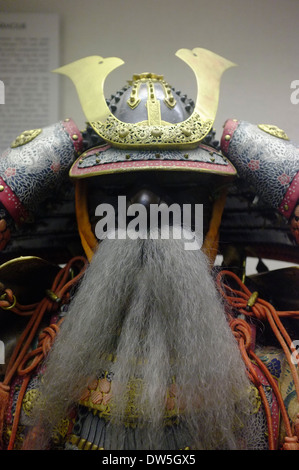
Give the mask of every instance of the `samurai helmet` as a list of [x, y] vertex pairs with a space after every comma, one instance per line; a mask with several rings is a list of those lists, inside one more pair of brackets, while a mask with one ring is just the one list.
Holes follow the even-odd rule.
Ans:
[[130, 172], [137, 170], [187, 170], [220, 174], [224, 176], [231, 176], [235, 174], [233, 166], [217, 152], [213, 155], [213, 149], [207, 148], [204, 144], [212, 131], [218, 105], [220, 82], [223, 72], [235, 64], [205, 49], [196, 48], [192, 50], [182, 49], [175, 54], [193, 69], [197, 82], [198, 94], [195, 102], [178, 92], [165, 81], [163, 76], [151, 73], [135, 74], [128, 84], [117, 92], [110, 101], [106, 100], [103, 89], [105, 80], [108, 74], [123, 63], [122, 59], [93, 56], [82, 59], [60, 68], [54, 71], [69, 76], [75, 85], [89, 126], [98, 137], [100, 145], [95, 149], [87, 149], [74, 164], [69, 174], [73, 178], [81, 178], [111, 173]]
[[[166, 182], [199, 181], [203, 177], [216, 179], [218, 186], [224, 186], [237, 174], [234, 167], [211, 142], [214, 133], [213, 126], [218, 106], [220, 82], [223, 72], [235, 64], [208, 50], [196, 48], [192, 50], [181, 49], [175, 54], [194, 71], [198, 89], [196, 101], [191, 101], [187, 96], [176, 90], [160, 75], [152, 73], [134, 74], [132, 79], [108, 101], [104, 94], [104, 82], [109, 73], [124, 63], [121, 59], [112, 57], [108, 58], [93, 56], [79, 60], [54, 71], [68, 76], [73, 82], [77, 90], [83, 111], [87, 119], [86, 148], [70, 169], [70, 177], [76, 181], [76, 197], [77, 217], [82, 243], [89, 259], [98, 242], [92, 236], [87, 216], [86, 189], [83, 185], [88, 177], [101, 177], [96, 181], [99, 187], [110, 177], [123, 181], [128, 178], [153, 171]], [[92, 141], [88, 142], [90, 135]]]

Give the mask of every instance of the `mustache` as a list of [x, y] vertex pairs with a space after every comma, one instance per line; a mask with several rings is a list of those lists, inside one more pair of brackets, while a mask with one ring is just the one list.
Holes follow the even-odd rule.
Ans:
[[[236, 410], [245, 420], [251, 406], [248, 394], [250, 388], [244, 365], [226, 319], [224, 307], [215, 287], [205, 255], [200, 250], [192, 251], [185, 250], [183, 241], [179, 239], [152, 239], [138, 240], [126, 239], [105, 239], [98, 248], [72, 301], [63, 324], [46, 363], [46, 370], [40, 390], [41, 399], [36, 403], [35, 414], [44, 429], [50, 431], [80, 399], [90, 381], [100, 376], [104, 371], [113, 377], [111, 407], [110, 428], [119, 430], [125, 423], [129, 410], [133, 407], [136, 424], [142, 429], [147, 428], [146, 448], [160, 448], [164, 445], [165, 409], [170, 399], [169, 390], [175, 388], [171, 397], [175, 402], [175, 418], [179, 418], [186, 435], [196, 448], [234, 447], [236, 443]], [[138, 393], [127, 393], [139, 384]]]

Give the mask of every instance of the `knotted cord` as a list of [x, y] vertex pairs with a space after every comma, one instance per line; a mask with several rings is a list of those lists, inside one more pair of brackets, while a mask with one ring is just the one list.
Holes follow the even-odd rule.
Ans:
[[[294, 435], [281, 393], [276, 382], [266, 366], [254, 352], [253, 347], [252, 331], [250, 326], [246, 320], [246, 317], [252, 317], [263, 321], [267, 321], [280, 344], [283, 351], [288, 362], [294, 383], [298, 402], [299, 404], [299, 379], [295, 363], [298, 363], [299, 357], [295, 347], [291, 339], [279, 318], [299, 318], [299, 311], [277, 311], [271, 304], [264, 300], [259, 298], [257, 293], [252, 293], [237, 276], [232, 272], [224, 270], [219, 273], [217, 277], [217, 285], [222, 296], [230, 307], [239, 315], [243, 315], [245, 318], [237, 318], [231, 313], [228, 314], [229, 323], [234, 335], [238, 342], [242, 357], [246, 365], [249, 378], [259, 391], [266, 415], [267, 421], [269, 449], [273, 450], [275, 447], [273, 427], [270, 407], [261, 382], [254, 367], [253, 362], [257, 365], [268, 381], [276, 397], [277, 401], [285, 427], [286, 435], [285, 442], [282, 448], [286, 450], [294, 449], [299, 450], [299, 435]], [[240, 290], [231, 288], [224, 280], [224, 277], [233, 279], [238, 285]], [[296, 421], [294, 429], [298, 430], [298, 424]]]
[[[258, 376], [254, 363], [265, 376], [274, 393], [280, 410], [286, 433], [285, 441], [282, 448], [286, 450], [293, 449], [299, 450], [298, 419], [295, 423], [295, 436], [293, 431], [283, 399], [277, 383], [266, 366], [254, 352], [253, 347], [252, 329], [245, 318], [251, 317], [268, 322], [281, 346], [289, 365], [294, 382], [298, 403], [299, 401], [299, 380], [295, 363], [299, 358], [295, 347], [283, 325], [280, 318], [299, 318], [299, 311], [276, 311], [272, 305], [252, 293], [236, 275], [229, 271], [221, 271], [217, 277], [217, 284], [221, 294], [233, 311], [237, 312], [244, 318], [236, 318], [232, 312], [227, 315], [231, 329], [238, 342], [240, 351], [246, 367], [249, 378], [260, 394], [267, 420], [269, 449], [275, 449], [275, 441], [271, 411], [262, 383]], [[37, 348], [31, 351], [30, 347], [43, 317], [46, 312], [54, 312], [58, 309], [60, 302], [65, 303], [69, 297], [69, 292], [73, 285], [81, 278], [87, 264], [85, 258], [78, 257], [71, 260], [65, 267], [60, 270], [53, 283], [51, 290], [53, 298], [45, 297], [40, 303], [25, 306], [18, 303], [10, 289], [5, 289], [5, 296], [0, 296], [0, 308], [11, 309], [15, 314], [31, 316], [28, 323], [18, 342], [7, 368], [4, 380], [0, 385], [0, 426], [3, 427], [5, 413], [7, 408], [11, 381], [16, 372], [24, 378], [18, 397], [8, 449], [13, 450], [24, 396], [33, 372], [49, 352], [59, 330], [60, 322], [52, 324], [44, 329], [40, 335]], [[68, 280], [70, 269], [78, 261], [84, 264], [79, 273], [74, 279]], [[239, 290], [231, 287], [224, 281], [224, 277], [230, 277], [239, 285]]]
[[[19, 339], [8, 364], [3, 382], [0, 383], [0, 434], [2, 438], [5, 415], [8, 404], [10, 388], [10, 384], [16, 373], [24, 378], [18, 397], [10, 441], [8, 447], [8, 451], [13, 449], [21, 411], [22, 402], [32, 373], [48, 353], [59, 329], [60, 322], [52, 324], [43, 330], [39, 337], [38, 347], [34, 350], [30, 351], [31, 344], [36, 335], [38, 329], [43, 318], [46, 313], [55, 313], [61, 304], [66, 303], [69, 299], [71, 288], [77, 283], [84, 273], [87, 263], [85, 257], [75, 257], [69, 261], [64, 268], [60, 270], [55, 278], [50, 291], [53, 295], [53, 299], [46, 295], [39, 303], [25, 306], [18, 303], [14, 297], [10, 288], [5, 290], [5, 299], [0, 300], [0, 308], [11, 309], [14, 314], [30, 316], [29, 320], [24, 330]], [[73, 267], [78, 264], [81, 265], [78, 274], [69, 280], [70, 273]]]

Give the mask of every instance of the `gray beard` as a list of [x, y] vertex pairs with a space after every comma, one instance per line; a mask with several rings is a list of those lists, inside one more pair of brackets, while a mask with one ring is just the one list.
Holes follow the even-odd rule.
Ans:
[[[234, 337], [229, 327], [223, 305], [214, 284], [206, 258], [202, 251], [185, 251], [183, 240], [132, 240], [128, 238], [124, 240], [103, 240], [91, 262], [72, 302], [57, 338], [46, 362], [46, 370], [41, 387], [41, 399], [36, 403], [34, 419], [44, 430], [44, 440], [35, 444], [39, 448], [45, 446], [53, 428], [79, 400], [87, 385], [103, 371], [113, 372], [113, 396], [111, 402], [111, 426], [120, 431], [125, 420], [128, 398], [127, 391], [132, 379], [140, 379], [142, 383], [141, 393], [136, 395], [134, 404], [139, 428], [147, 429], [146, 449], [165, 449], [163, 437], [166, 398], [170, 385], [175, 382], [178, 417], [191, 441], [191, 446], [198, 449], [237, 448], [243, 447], [246, 440], [246, 421], [251, 411], [250, 384]], [[117, 358], [114, 362], [109, 359], [109, 354]], [[238, 441], [242, 427], [242, 444]]]

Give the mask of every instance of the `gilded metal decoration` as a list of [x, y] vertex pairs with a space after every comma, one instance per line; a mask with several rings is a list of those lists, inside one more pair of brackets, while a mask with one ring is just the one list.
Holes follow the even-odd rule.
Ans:
[[73, 82], [76, 88], [83, 111], [88, 121], [96, 121], [105, 122], [107, 118], [112, 114], [106, 102], [106, 99], [104, 93], [104, 82], [109, 73], [124, 63], [121, 59], [112, 57], [106, 58], [99, 56], [88, 56], [90, 57], [83, 58], [57, 69], [54, 72], [63, 74], [69, 77]]
[[157, 99], [155, 91], [154, 83], [151, 79], [147, 82], [148, 94], [148, 99], [146, 104], [148, 116], [148, 125], [151, 126], [160, 126], [161, 124], [161, 114], [160, 101]]
[[143, 123], [121, 123], [115, 116], [111, 115], [105, 123], [91, 121], [90, 123], [93, 129], [106, 140], [118, 147], [124, 148], [133, 147], [147, 147], [153, 145], [157, 145], [161, 147], [167, 147], [174, 145], [178, 148], [189, 146], [193, 147], [208, 134], [213, 124], [213, 120], [202, 120], [199, 115], [193, 113], [191, 117], [181, 123], [157, 126], [157, 125], [148, 126]]
[[132, 87], [131, 95], [129, 99], [128, 98], [127, 103], [131, 109], [135, 109], [137, 107], [141, 100], [139, 97], [139, 90], [141, 83], [141, 81], [139, 80], [137, 81], [136, 81]]
[[30, 142], [36, 138], [42, 131], [42, 129], [36, 129], [32, 130], [27, 130], [23, 132], [12, 142], [11, 147], [12, 148], [16, 148], [26, 144]]
[[176, 104], [176, 100], [174, 99], [170, 85], [165, 81], [163, 75], [159, 75], [151, 73], [145, 73], [141, 74], [134, 74], [133, 79], [127, 82], [132, 86], [131, 96], [127, 101], [127, 103], [132, 110], [137, 107], [141, 100], [139, 97], [139, 89], [142, 84], [146, 84], [150, 89], [149, 90], [148, 96], [154, 99], [155, 95], [154, 85], [159, 84], [163, 90], [165, 98], [164, 97], [164, 102], [170, 109], [174, 108]]
[[274, 136], [285, 140], [289, 140], [289, 138], [285, 132], [285, 131], [274, 125], [269, 125], [261, 124], [257, 126], [260, 127], [258, 128], [269, 134]]
[[220, 83], [222, 75], [227, 69], [236, 65], [232, 62], [208, 50], [201, 48], [194, 48], [193, 50], [185, 49], [181, 49], [176, 52], [176, 56], [185, 62], [193, 71], [195, 75], [197, 83], [197, 99], [195, 105], [194, 113], [200, 115], [202, 120], [211, 119], [214, 121], [218, 107]]
[[[96, 132], [105, 140], [116, 146], [128, 146], [141, 147], [160, 146], [165, 147], [174, 145], [189, 146], [200, 142], [211, 130], [217, 112], [221, 77], [224, 71], [235, 65], [226, 59], [210, 51], [200, 48], [196, 48], [192, 50], [181, 49], [175, 54], [191, 67], [196, 77], [198, 92], [194, 110], [191, 116], [184, 121], [177, 123], [160, 121], [158, 105], [160, 104], [153, 95], [153, 102], [148, 101], [148, 121], [131, 124], [125, 123], [117, 119], [108, 107], [104, 94], [104, 82], [108, 74], [123, 63], [122, 59], [114, 58], [104, 58], [100, 56], [93, 56], [78, 60], [54, 71], [66, 75], [71, 79], [76, 87], [83, 110], [88, 121]], [[133, 89], [129, 100], [133, 109], [138, 105], [138, 83]], [[175, 105], [170, 89], [165, 82], [163, 84], [166, 97], [166, 104], [170, 106]], [[155, 80], [163, 81], [163, 77], [152, 74], [142, 74], [136, 77], [141, 80], [146, 78], [149, 82]]]

